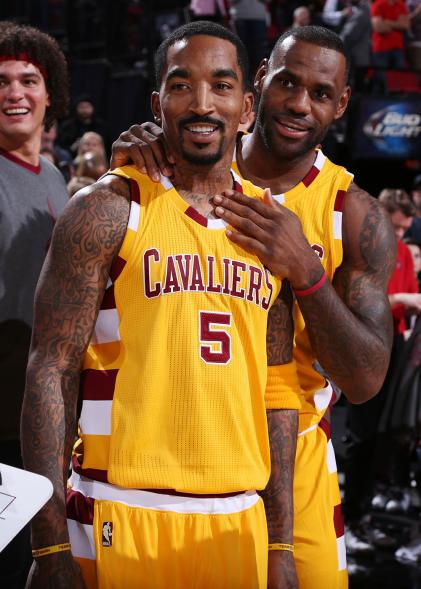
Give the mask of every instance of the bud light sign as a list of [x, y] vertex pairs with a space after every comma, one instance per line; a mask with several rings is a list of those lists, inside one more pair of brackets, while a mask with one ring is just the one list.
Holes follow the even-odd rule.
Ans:
[[356, 137], [355, 146], [356, 150], [355, 157], [396, 158], [418, 158], [421, 151], [421, 100], [417, 99], [375, 99], [368, 98], [362, 100], [356, 130]]

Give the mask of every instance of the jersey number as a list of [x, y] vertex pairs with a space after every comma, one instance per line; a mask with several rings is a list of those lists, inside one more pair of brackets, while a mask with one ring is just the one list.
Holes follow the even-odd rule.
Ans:
[[200, 356], [204, 362], [214, 364], [228, 364], [231, 359], [231, 338], [228, 332], [222, 326], [231, 326], [231, 314], [224, 313], [199, 311], [199, 328]]

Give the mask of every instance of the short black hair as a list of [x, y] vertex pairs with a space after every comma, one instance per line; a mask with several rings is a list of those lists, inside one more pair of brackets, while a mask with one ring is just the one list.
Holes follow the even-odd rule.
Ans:
[[66, 60], [56, 40], [50, 36], [33, 27], [7, 21], [0, 21], [0, 57], [11, 57], [21, 61], [22, 54], [26, 54], [28, 60], [41, 69], [51, 104], [46, 108], [45, 125], [47, 131], [56, 119], [64, 117], [68, 111], [69, 97], [68, 70]]
[[331, 30], [321, 26], [309, 25], [308, 26], [296, 27], [286, 30], [278, 39], [271, 53], [270, 59], [280, 48], [284, 40], [290, 37], [294, 39], [302, 41], [325, 48], [336, 51], [344, 56], [346, 65], [345, 66], [345, 83], [348, 79], [349, 69], [349, 61], [343, 41], [336, 33]]
[[235, 46], [237, 54], [237, 62], [242, 72], [243, 82], [243, 88], [247, 89], [248, 79], [249, 64], [247, 51], [243, 43], [238, 36], [228, 29], [216, 23], [209, 21], [195, 21], [184, 25], [178, 28], [174, 31], [161, 43], [156, 52], [155, 57], [155, 80], [157, 89], [160, 87], [166, 63], [167, 53], [169, 48], [179, 41], [195, 36], [202, 35], [216, 37], [230, 42]]

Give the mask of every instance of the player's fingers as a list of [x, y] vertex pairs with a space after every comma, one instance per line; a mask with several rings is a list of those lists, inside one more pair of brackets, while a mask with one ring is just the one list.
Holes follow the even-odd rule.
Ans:
[[268, 206], [268, 203], [263, 201], [262, 199], [252, 198], [242, 193], [235, 191], [224, 191], [222, 194], [222, 198], [226, 198], [230, 201], [241, 205], [247, 207], [262, 216], [270, 219], [273, 218], [274, 213], [278, 211], [278, 204], [274, 202], [276, 209], [275, 211], [273, 206]]
[[214, 197], [214, 202], [216, 205], [215, 212], [217, 216], [222, 218], [230, 224], [244, 232], [250, 231], [253, 225], [254, 225], [267, 231], [273, 230], [273, 220], [262, 215], [257, 211], [247, 205], [240, 204], [232, 199], [217, 195], [219, 196]]
[[240, 246], [245, 250], [250, 253], [255, 255], [259, 258], [262, 263], [265, 263], [266, 255], [266, 249], [262, 243], [252, 237], [244, 235], [237, 231], [227, 229], [226, 232], [227, 237], [234, 243]]
[[[158, 173], [161, 173], [166, 176], [172, 175], [173, 171], [173, 167], [168, 158], [163, 137], [162, 130], [155, 126], [159, 130], [159, 134], [151, 133], [144, 128], [142, 135], [142, 142], [147, 145], [150, 149], [156, 165], [154, 167], [158, 169]], [[155, 170], [150, 169], [151, 173]]]
[[[256, 223], [256, 214], [247, 212], [249, 216], [244, 216], [235, 212], [217, 206], [215, 210], [216, 215], [225, 221], [236, 230], [241, 232], [242, 234], [253, 238], [262, 243], [266, 243], [272, 239], [273, 229], [265, 219], [258, 218]], [[267, 226], [262, 226], [262, 224]]]
[[265, 188], [264, 191], [262, 199], [264, 203], [270, 207], [275, 208], [276, 208], [276, 201], [273, 199], [270, 188]]

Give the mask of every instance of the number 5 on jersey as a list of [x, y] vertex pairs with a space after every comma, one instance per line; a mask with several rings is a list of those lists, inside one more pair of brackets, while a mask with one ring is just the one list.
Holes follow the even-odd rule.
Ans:
[[228, 364], [231, 359], [231, 337], [227, 328], [231, 327], [231, 314], [215, 312], [199, 311], [199, 328], [200, 356], [205, 363], [210, 364]]

